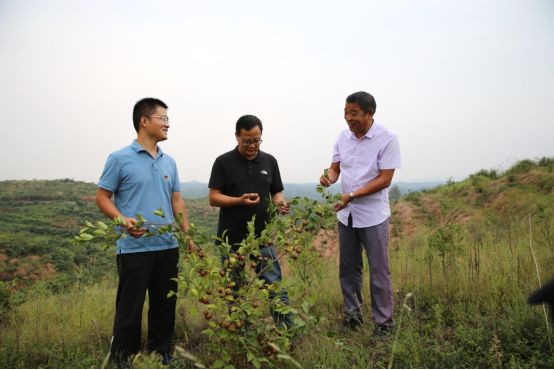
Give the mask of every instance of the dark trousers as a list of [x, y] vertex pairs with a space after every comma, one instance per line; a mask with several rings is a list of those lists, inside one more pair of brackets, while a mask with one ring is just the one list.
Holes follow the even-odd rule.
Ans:
[[149, 298], [147, 350], [165, 354], [171, 352], [171, 345], [174, 329], [176, 300], [175, 296], [168, 298], [167, 294], [171, 291], [177, 292], [177, 282], [172, 279], [177, 277], [179, 252], [177, 248], [159, 251], [123, 254], [117, 255], [117, 264], [119, 280], [116, 302], [116, 312], [114, 320], [113, 335], [111, 350], [112, 357], [120, 366], [130, 355], [140, 351], [141, 335], [141, 324], [143, 307], [147, 289]]
[[[263, 259], [262, 261], [257, 261], [255, 272], [259, 278], [269, 285], [273, 284], [275, 282], [281, 283], [282, 279], [282, 274], [276, 248], [272, 246], [270, 247], [263, 245], [260, 248], [260, 252]], [[279, 326], [283, 324], [290, 328], [293, 326], [293, 320], [291, 315], [282, 314], [277, 312], [270, 308], [274, 322]], [[237, 284], [234, 288], [236, 291], [244, 283], [244, 271], [242, 267], [236, 267], [231, 273], [231, 279]], [[271, 292], [268, 298], [272, 299], [278, 296], [280, 301], [285, 305], [289, 304], [288, 292], [284, 289], [282, 289], [278, 292]], [[227, 257], [223, 256], [222, 261], [223, 263]]]
[[353, 228], [350, 215], [348, 227], [338, 222], [340, 252], [339, 259], [339, 277], [344, 300], [345, 309], [346, 313], [360, 310], [363, 301], [362, 294], [362, 278], [363, 264], [362, 251], [365, 250], [369, 262], [371, 303], [373, 318], [377, 324], [383, 324], [392, 320], [393, 312], [393, 295], [388, 256], [388, 231], [389, 219], [378, 225], [365, 228]]

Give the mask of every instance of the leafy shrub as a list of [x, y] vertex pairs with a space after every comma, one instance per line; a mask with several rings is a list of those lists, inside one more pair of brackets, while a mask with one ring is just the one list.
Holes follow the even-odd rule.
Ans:
[[404, 199], [413, 203], [417, 205], [420, 205], [420, 202], [421, 192], [417, 191], [409, 191], [404, 197]]
[[482, 169], [476, 173], [477, 176], [481, 176], [486, 177], [490, 179], [494, 180], [499, 178], [499, 174], [497, 170], [493, 169], [489, 170], [486, 170]]
[[[270, 212], [275, 215], [260, 236], [256, 238], [253, 220], [248, 223], [248, 236], [235, 248], [212, 234], [199, 230], [193, 223], [186, 233], [174, 225], [155, 227], [144, 236], [172, 233], [178, 241], [182, 257], [178, 278], [179, 292], [171, 292], [169, 296], [176, 295], [181, 298], [193, 298], [203, 305], [203, 313], [207, 326], [201, 333], [209, 338], [206, 342], [212, 357], [193, 360], [198, 363], [213, 361], [209, 367], [246, 366], [262, 367], [277, 366], [284, 361], [299, 366], [290, 356], [291, 340], [321, 321], [311, 311], [314, 302], [307, 298], [308, 294], [321, 277], [319, 255], [313, 242], [319, 230], [335, 222], [333, 206], [341, 195], [332, 195], [322, 187], [318, 186], [317, 191], [321, 193], [326, 202], [320, 203], [304, 198], [294, 198], [291, 202], [292, 208], [289, 215], [276, 215], [276, 210], [270, 206]], [[281, 257], [286, 260], [293, 275], [297, 277], [295, 286], [287, 287], [292, 298], [288, 306], [280, 300], [286, 282], [267, 285], [260, 277], [260, 265], [270, 269], [271, 262], [260, 254], [261, 245], [281, 245]], [[86, 222], [86, 225], [74, 239], [78, 245], [100, 240], [106, 248], [113, 246], [118, 239], [127, 235], [119, 232], [124, 224], [123, 218], [117, 218], [110, 224]], [[294, 326], [281, 325], [279, 318], [294, 317]], [[139, 228], [146, 222], [143, 216], [137, 215]], [[155, 214], [163, 217], [160, 209]]]
[[546, 167], [550, 170], [548, 171], [551, 172], [554, 167], [554, 158], [552, 157], [543, 157], [538, 161], [538, 165], [542, 167]]
[[508, 174], [515, 174], [528, 172], [531, 169], [536, 166], [535, 162], [531, 160], [525, 159], [527, 160], [520, 160], [507, 171]]
[[8, 284], [4, 282], [0, 281], [0, 319], [3, 319], [12, 306], [12, 293]]

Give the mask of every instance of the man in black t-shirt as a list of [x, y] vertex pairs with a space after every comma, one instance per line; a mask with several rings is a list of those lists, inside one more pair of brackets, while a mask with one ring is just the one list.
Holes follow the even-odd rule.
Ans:
[[[235, 149], [221, 155], [216, 159], [212, 168], [209, 184], [209, 197], [210, 205], [220, 207], [218, 227], [218, 237], [222, 237], [225, 232], [225, 237], [231, 246], [243, 241], [248, 234], [247, 224], [255, 214], [255, 234], [259, 237], [270, 217], [268, 210], [268, 203], [269, 199], [278, 206], [281, 213], [285, 214], [289, 212], [289, 207], [283, 196], [283, 186], [280, 175], [278, 164], [275, 158], [267, 153], [260, 151], [261, 137], [263, 128], [262, 123], [256, 116], [247, 115], [239, 118], [236, 124], [236, 130], [235, 134], [238, 145]], [[281, 281], [282, 276], [280, 266], [274, 246], [260, 246], [261, 257], [268, 257], [258, 263], [256, 270], [260, 277], [268, 284]], [[290, 327], [292, 323], [291, 317], [287, 315], [282, 315], [272, 312], [273, 318], [277, 324], [284, 324]], [[288, 294], [283, 289], [280, 293], [280, 298], [283, 303], [288, 304]]]

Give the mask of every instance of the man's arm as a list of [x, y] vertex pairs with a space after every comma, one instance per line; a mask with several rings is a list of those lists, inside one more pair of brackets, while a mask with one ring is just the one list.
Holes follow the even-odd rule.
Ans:
[[96, 202], [101, 212], [105, 214], [108, 218], [113, 219], [120, 216], [124, 218], [126, 225], [127, 230], [130, 235], [136, 238], [141, 237], [146, 231], [145, 227], [139, 229], [135, 226], [137, 222], [136, 218], [128, 217], [124, 216], [117, 208], [113, 202], [112, 199], [113, 192], [98, 187], [96, 195]]
[[185, 201], [182, 197], [180, 192], [173, 192], [171, 201], [173, 213], [175, 218], [180, 214], [182, 218], [180, 226], [181, 230], [186, 231], [189, 229], [188, 213], [187, 213]]
[[288, 214], [290, 209], [289, 205], [286, 201], [284, 197], [284, 195], [282, 191], [281, 191], [272, 195], [272, 203], [279, 207], [279, 212], [282, 214]]
[[369, 195], [376, 193], [389, 186], [390, 186], [394, 173], [395, 169], [385, 169], [380, 171], [378, 176], [363, 187], [353, 192], [353, 198], [348, 194], [342, 194], [342, 204], [338, 204], [334, 207], [336, 211], [343, 209], [346, 205], [352, 201], [353, 199]]
[[330, 166], [327, 171], [327, 177], [323, 175], [320, 178], [320, 184], [325, 186], [327, 187], [337, 182], [340, 175], [340, 162], [335, 162], [330, 164]]
[[219, 189], [211, 188], [209, 190], [209, 202], [211, 206], [220, 207], [222, 208], [243, 205], [255, 205], [260, 203], [260, 196], [256, 193], [246, 193], [239, 197], [234, 197], [223, 194]]

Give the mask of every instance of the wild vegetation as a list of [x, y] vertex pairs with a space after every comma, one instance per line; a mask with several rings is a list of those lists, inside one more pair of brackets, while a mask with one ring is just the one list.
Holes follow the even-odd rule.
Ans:
[[[218, 284], [226, 281], [228, 271], [220, 277], [222, 267], [205, 261], [218, 258], [220, 251], [207, 242], [200, 241], [205, 256], [201, 262], [197, 252], [182, 251], [189, 264], [183, 277], [181, 295], [178, 305], [176, 366], [232, 366], [358, 368], [376, 367], [505, 368], [553, 368], [552, 328], [547, 325], [543, 308], [526, 305], [527, 296], [543, 282], [554, 276], [553, 219], [554, 158], [519, 161], [507, 171], [483, 170], [460, 182], [450, 182], [434, 189], [405, 195], [394, 206], [389, 249], [396, 301], [396, 330], [389, 338], [372, 337], [372, 323], [367, 323], [362, 330], [353, 332], [340, 327], [342, 306], [336, 259], [315, 254], [336, 255], [336, 238], [331, 214], [321, 213], [322, 219], [304, 217], [308, 225], [326, 225], [318, 232], [311, 230], [304, 239], [293, 237], [292, 250], [287, 251], [286, 238], [276, 242], [288, 264], [283, 282], [289, 290], [292, 306], [305, 321], [305, 329], [292, 334], [280, 333], [289, 340], [274, 347], [264, 340], [277, 341], [277, 336], [262, 338], [261, 352], [257, 352], [256, 344], [240, 345], [240, 338], [248, 338], [247, 329], [230, 331], [228, 325], [219, 325], [227, 316], [226, 304], [217, 297]], [[115, 295], [115, 277], [108, 273], [104, 277], [85, 281], [75, 280], [62, 290], [30, 289], [24, 299], [3, 308], [0, 342], [0, 367], [100, 367], [108, 351]], [[157, 357], [141, 353], [133, 364], [138, 367], [161, 367]], [[254, 330], [271, 323], [267, 309], [249, 310], [257, 320]], [[215, 212], [206, 210], [206, 217], [213, 217], [198, 234], [209, 234], [214, 222]], [[208, 273], [210, 284], [198, 283], [202, 267]], [[276, 228], [285, 235], [300, 236], [304, 232], [288, 233], [284, 224]], [[199, 301], [210, 286], [213, 290], [207, 304]], [[296, 207], [311, 207], [315, 216], [314, 204], [300, 200]], [[370, 303], [365, 301], [365, 318], [370, 322]], [[208, 330], [232, 333], [227, 339]], [[95, 244], [67, 247], [72, 252]], [[250, 359], [246, 350], [241, 354], [236, 348], [249, 349], [254, 355]], [[2, 227], [2, 238], [12, 237]], [[263, 306], [272, 302], [256, 297]], [[88, 216], [82, 213], [75, 220], [84, 220]], [[0, 200], [10, 198], [2, 190]], [[71, 239], [82, 225], [76, 225]], [[191, 220], [199, 223], [191, 211]], [[90, 216], [92, 222], [103, 219]], [[365, 294], [368, 288], [366, 272]], [[269, 345], [273, 351], [264, 350]]]

